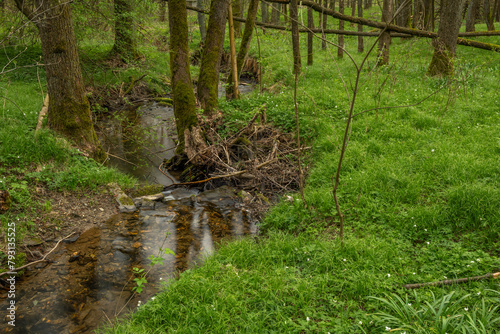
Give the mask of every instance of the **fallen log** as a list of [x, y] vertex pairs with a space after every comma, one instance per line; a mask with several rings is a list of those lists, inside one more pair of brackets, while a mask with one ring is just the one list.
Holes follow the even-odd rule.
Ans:
[[489, 273], [485, 275], [463, 278], [449, 280], [445, 280], [436, 282], [421, 283], [413, 284], [407, 284], [403, 286], [404, 288], [409, 289], [413, 289], [422, 287], [427, 286], [436, 286], [456, 284], [460, 283], [464, 283], [472, 281], [484, 280], [489, 278], [496, 279], [500, 277], [500, 272], [496, 272], [498, 273]]

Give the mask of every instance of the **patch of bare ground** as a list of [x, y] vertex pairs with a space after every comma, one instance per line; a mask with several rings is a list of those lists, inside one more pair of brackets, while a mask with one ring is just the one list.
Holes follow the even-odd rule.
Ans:
[[[32, 196], [33, 206], [31, 212], [26, 213], [26, 219], [33, 222], [31, 230], [27, 232], [22, 243], [19, 247], [19, 251], [26, 254], [25, 263], [33, 262], [42, 258], [61, 239], [71, 235], [70, 241], [75, 239], [85, 231], [104, 222], [118, 212], [115, 199], [108, 189], [103, 186], [91, 191], [87, 190], [66, 191], [52, 190], [42, 184], [38, 184], [33, 190]], [[7, 247], [2, 244], [2, 248]], [[6, 248], [1, 250], [5, 252]]]

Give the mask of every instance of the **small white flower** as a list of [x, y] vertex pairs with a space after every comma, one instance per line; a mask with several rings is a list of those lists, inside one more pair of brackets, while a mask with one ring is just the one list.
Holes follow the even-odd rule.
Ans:
[[392, 275], [388, 274], [386, 275], [389, 277]]
[[359, 325], [362, 325], [362, 321], [359, 321]]
[[285, 324], [287, 324], [287, 321], [285, 321]]
[[423, 230], [427, 232], [427, 229], [425, 229]]
[[414, 275], [417, 273], [413, 272], [413, 276]]
[[430, 243], [430, 242], [426, 242], [428, 246]]
[[481, 262], [480, 261], [479, 257], [478, 259], [476, 259], [477, 262]]
[[476, 263], [473, 261], [471, 261], [471, 263]]
[[155, 297], [152, 297], [151, 300], [155, 300]]
[[391, 328], [386, 326], [386, 328], [385, 326], [386, 331], [390, 331], [391, 329]]
[[310, 261], [309, 257], [307, 260], [308, 261]]
[[285, 265], [285, 269], [288, 269], [290, 267], [286, 266]]
[[416, 227], [416, 225], [413, 226]]
[[306, 320], [309, 321], [310, 320], [309, 317], [306, 317]]
[[162, 280], [162, 278], [161, 276], [159, 280]]
[[346, 261], [346, 259], [343, 259], [343, 261]]
[[432, 149], [431, 152], [434, 152], [436, 150]]
[[470, 265], [467, 265], [467, 267], [470, 267]]
[[482, 292], [478, 292], [477, 295], [480, 295], [481, 293]]
[[408, 302], [408, 306], [411, 306], [413, 304], [409, 303]]
[[447, 279], [447, 276], [442, 276], [446, 279]]
[[466, 311], [468, 311], [468, 308], [466, 307], [463, 309]]

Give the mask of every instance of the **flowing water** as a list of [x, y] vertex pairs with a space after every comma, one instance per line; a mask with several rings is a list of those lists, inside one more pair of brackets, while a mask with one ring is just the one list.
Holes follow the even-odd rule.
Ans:
[[[222, 239], [239, 237], [258, 232], [249, 212], [235, 194], [235, 190], [227, 187], [201, 192], [195, 190], [178, 188], [164, 192], [162, 201], [149, 202], [136, 212], [118, 214], [98, 227], [91, 228], [78, 237], [61, 244], [50, 257], [53, 262], [33, 268], [16, 283], [16, 327], [7, 326], [6, 320], [0, 323], [0, 333], [90, 333], [94, 329], [136, 309], [139, 303], [144, 303], [162, 288], [167, 288], [168, 283], [180, 272], [202, 263], [204, 258], [214, 252]], [[124, 130], [123, 121], [108, 121], [100, 124], [106, 134], [104, 142], [110, 153], [117, 156], [126, 156], [126, 161], [116, 158], [110, 162], [116, 167], [147, 180], [166, 185], [172, 182], [156, 168], [173, 144], [170, 137], [172, 132], [170, 108], [152, 105], [131, 114], [136, 125], [140, 124], [149, 126], [154, 145], [142, 146], [133, 154], [125, 154], [128, 145], [125, 139], [131, 129]], [[150, 269], [150, 255], [157, 255], [160, 248], [170, 248], [176, 255], [163, 256], [164, 263], [155, 265], [148, 275], [146, 289], [139, 295], [135, 295], [130, 291], [134, 286], [132, 268]], [[0, 309], [5, 310], [8, 305], [6, 300], [0, 301]], [[137, 167], [144, 159], [149, 162]]]

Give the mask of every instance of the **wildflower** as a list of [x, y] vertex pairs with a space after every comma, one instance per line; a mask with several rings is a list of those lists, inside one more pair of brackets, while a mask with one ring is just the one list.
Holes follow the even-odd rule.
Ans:
[[425, 229], [423, 230], [427, 232], [427, 229]]
[[308, 261], [310, 261], [309, 257], [307, 260]]
[[417, 273], [413, 272], [413, 276], [414, 275]]
[[477, 295], [480, 295], [481, 293], [482, 292], [478, 292]]
[[386, 328], [385, 326], [386, 331], [390, 331], [391, 329], [391, 328], [386, 326]]
[[359, 325], [362, 325], [362, 321], [359, 321]]
[[471, 261], [471, 263], [476, 263], [473, 261]]
[[162, 280], [162, 277], [160, 277], [160, 280]]
[[306, 320], [309, 321], [310, 320], [309, 317], [306, 317]]
[[426, 242], [428, 246], [430, 243], [430, 242]]
[[411, 306], [413, 304], [409, 303], [408, 302], [408, 306]]
[[343, 259], [343, 261], [346, 261], [346, 259]]
[[416, 225], [413, 226], [416, 227]]
[[285, 269], [288, 269], [290, 267], [286, 266], [285, 265]]
[[152, 297], [151, 300], [155, 300], [155, 297]]
[[447, 279], [447, 276], [442, 276], [446, 279]]
[[436, 150], [432, 149], [431, 152], [434, 152]]
[[476, 259], [477, 262], [481, 262], [480, 261], [479, 257], [478, 259]]
[[389, 277], [392, 275], [388, 274], [386, 275]]
[[464, 309], [467, 313], [468, 309], [466, 306]]

